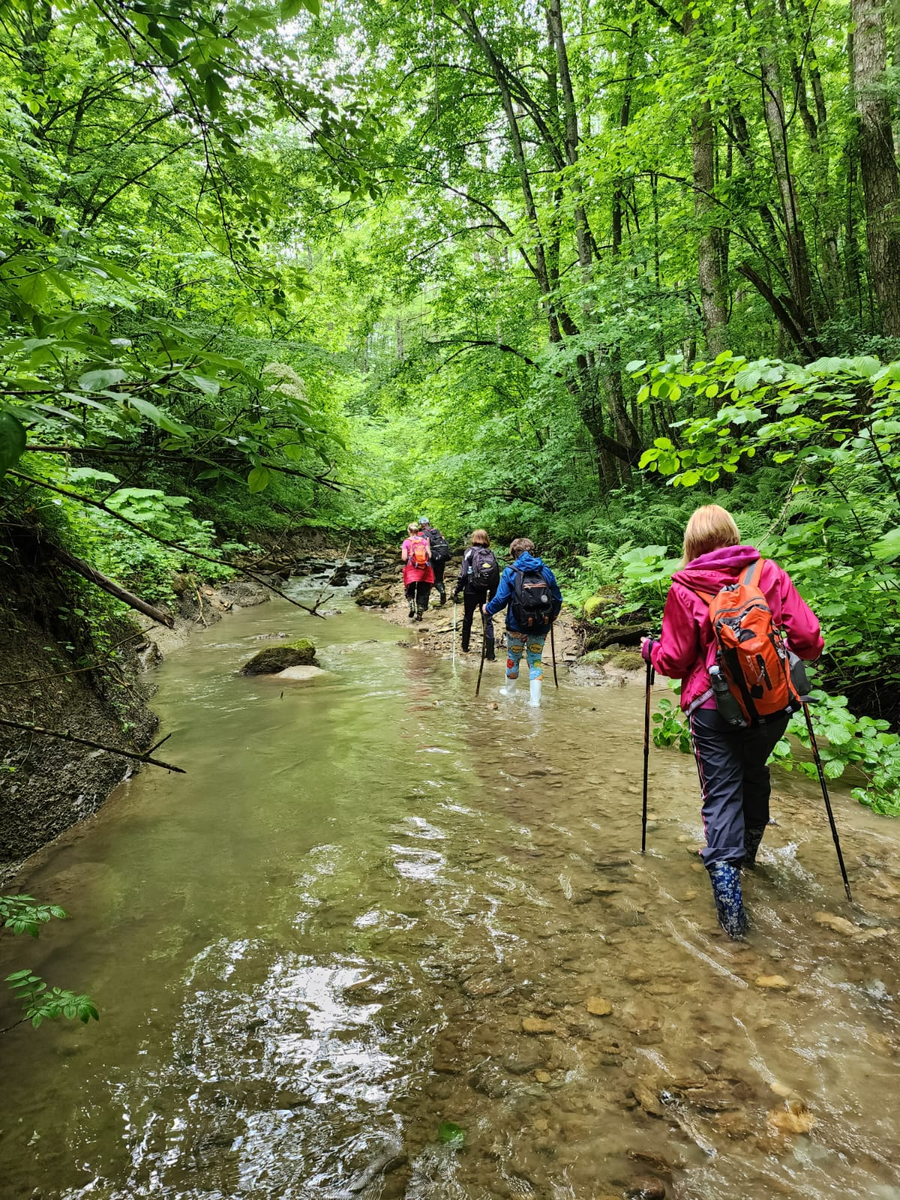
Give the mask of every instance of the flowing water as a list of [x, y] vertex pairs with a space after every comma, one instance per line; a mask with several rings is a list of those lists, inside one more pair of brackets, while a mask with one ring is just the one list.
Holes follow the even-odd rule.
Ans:
[[[744, 946], [720, 935], [696, 849], [700, 836], [694, 763], [674, 750], [652, 752], [649, 852], [640, 857], [641, 688], [547, 688], [540, 712], [499, 696], [503, 664], [488, 665], [479, 701], [470, 662], [458, 666], [396, 644], [409, 634], [351, 606], [325, 623], [277, 601], [226, 617], [157, 671], [166, 756], [189, 769], [183, 777], [149, 769], [122, 786], [101, 812], [31, 860], [19, 887], [68, 907], [72, 919], [47, 928], [39, 943], [3, 942], [3, 971], [28, 962], [53, 982], [91, 992], [101, 1009], [101, 1024], [17, 1028], [0, 1041], [4, 1070], [0, 1149], [2, 1200], [178, 1198], [264, 1200], [488, 1200], [493, 1197], [600, 1200], [626, 1193], [710, 1200], [759, 1200], [775, 1196], [900, 1199], [897, 906], [900, 895], [900, 824], [874, 817], [838, 792], [834, 798], [858, 907], [846, 905], [820, 798], [810, 781], [780, 773], [761, 869], [744, 884], [754, 930]], [[239, 665], [277, 630], [314, 636], [326, 674], [303, 686], [238, 675]], [[821, 912], [847, 917], [854, 927], [817, 923]], [[756, 980], [774, 975], [788, 986], [764, 988]]]

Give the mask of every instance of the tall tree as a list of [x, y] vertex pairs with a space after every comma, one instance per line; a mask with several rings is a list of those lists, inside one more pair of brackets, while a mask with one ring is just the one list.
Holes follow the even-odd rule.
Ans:
[[860, 169], [865, 200], [866, 234], [872, 281], [879, 307], [883, 331], [890, 336], [900, 337], [900, 183], [893, 137], [891, 97], [885, 83], [887, 60], [887, 43], [885, 25], [885, 4], [880, 0], [850, 0], [853, 25], [851, 57], [858, 128]]

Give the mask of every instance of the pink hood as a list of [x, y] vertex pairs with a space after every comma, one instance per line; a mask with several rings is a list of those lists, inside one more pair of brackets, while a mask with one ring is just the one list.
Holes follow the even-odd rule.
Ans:
[[[696, 591], [713, 596], [724, 586], [737, 581], [743, 572], [760, 558], [759, 552], [751, 546], [723, 547], [703, 555], [675, 574], [666, 602], [660, 639], [650, 650], [651, 662], [660, 675], [683, 680], [681, 706], [688, 711], [699, 706], [713, 706], [707, 669], [715, 660], [715, 642], [706, 602]], [[821, 654], [823, 647], [818, 620], [803, 600], [787, 573], [773, 561], [765, 560], [758, 583], [772, 611], [774, 624], [786, 630], [789, 648], [802, 659], [813, 660]]]
[[722, 587], [735, 582], [738, 576], [760, 558], [759, 551], [751, 546], [733, 546], [716, 549], [697, 558], [673, 576], [673, 582], [681, 584], [690, 589], [699, 590], [715, 595]]

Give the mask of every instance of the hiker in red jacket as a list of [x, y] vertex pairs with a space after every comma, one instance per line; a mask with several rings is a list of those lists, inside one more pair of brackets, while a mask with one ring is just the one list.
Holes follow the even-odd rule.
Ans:
[[771, 612], [771, 626], [785, 631], [788, 649], [800, 658], [814, 661], [824, 649], [818, 621], [797, 590], [787, 573], [773, 561], [763, 560], [755, 547], [740, 544], [740, 535], [731, 514], [715, 504], [695, 510], [685, 530], [683, 567], [675, 575], [666, 601], [660, 639], [643, 641], [642, 652], [660, 675], [682, 680], [681, 705], [687, 715], [701, 782], [702, 812], [707, 845], [701, 854], [710, 876], [719, 922], [731, 937], [741, 937], [747, 926], [740, 887], [740, 867], [753, 865], [769, 818], [770, 776], [766, 762], [787, 728], [790, 711], [778, 712], [751, 726], [737, 729], [719, 715], [708, 669], [716, 666], [716, 639], [709, 613], [710, 600], [723, 588], [745, 582], [758, 586]]
[[428, 606], [431, 587], [434, 582], [434, 574], [431, 562], [431, 548], [429, 539], [421, 532], [419, 524], [414, 522], [407, 526], [408, 537], [402, 542], [401, 557], [403, 565], [403, 581], [405, 592], [409, 605], [409, 619], [421, 621]]

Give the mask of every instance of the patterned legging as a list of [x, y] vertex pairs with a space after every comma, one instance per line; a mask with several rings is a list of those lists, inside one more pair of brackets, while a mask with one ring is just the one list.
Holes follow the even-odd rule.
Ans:
[[542, 654], [547, 634], [526, 634], [507, 629], [506, 637], [508, 654], [506, 668], [506, 677], [510, 679], [518, 678], [521, 658], [525, 654], [529, 669], [529, 679], [540, 681], [543, 677]]

